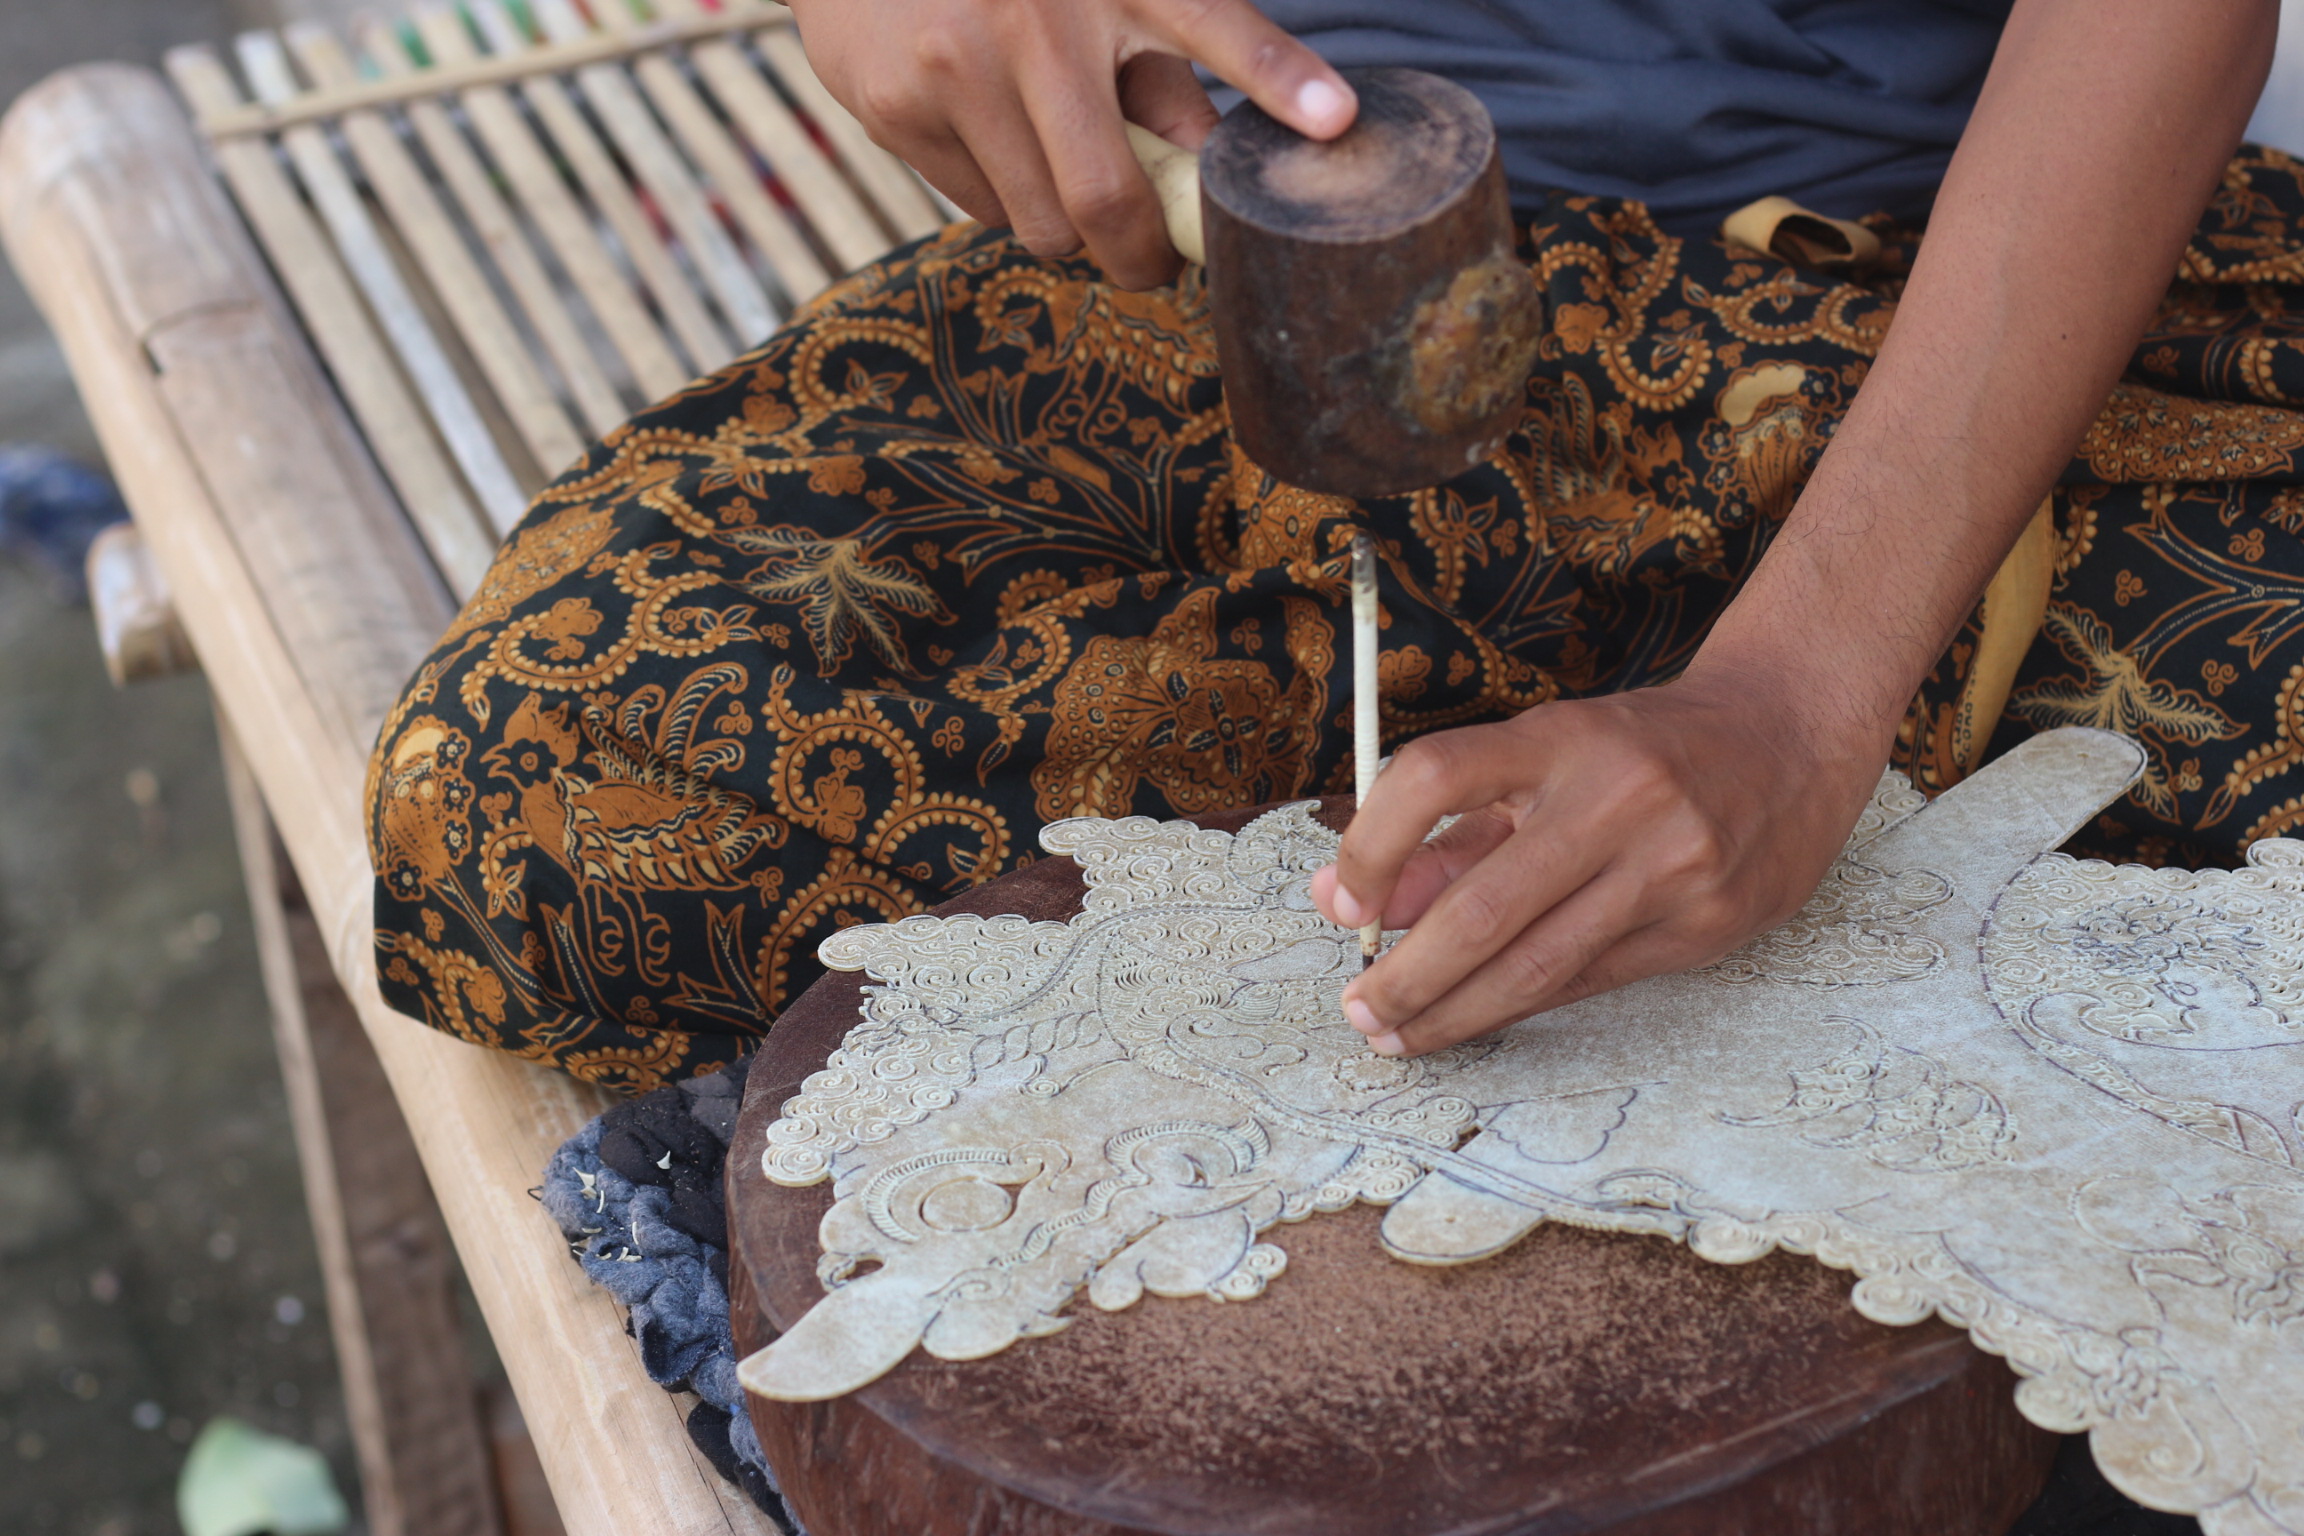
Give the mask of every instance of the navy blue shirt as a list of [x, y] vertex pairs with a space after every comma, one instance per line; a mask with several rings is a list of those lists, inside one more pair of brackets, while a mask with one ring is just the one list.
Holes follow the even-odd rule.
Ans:
[[1531, 210], [1554, 188], [1642, 199], [1670, 229], [1709, 232], [1727, 212], [1764, 195], [1783, 194], [1829, 216], [1853, 217], [1876, 211], [1923, 219], [1977, 95], [2012, 0], [1260, 0], [1269, 16], [1339, 66], [1389, 64], [1421, 68], [1457, 81], [1478, 94], [1495, 119], [1515, 206]]

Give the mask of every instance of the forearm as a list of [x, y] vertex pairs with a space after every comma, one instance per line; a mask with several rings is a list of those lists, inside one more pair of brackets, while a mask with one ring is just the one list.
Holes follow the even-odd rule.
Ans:
[[2019, 0], [1881, 353], [1785, 528], [1680, 680], [1670, 686], [1552, 702], [1505, 721], [1424, 735], [1401, 746], [1311, 889], [1326, 915], [1350, 928], [1377, 916], [1408, 934], [1343, 991], [1344, 1013], [1384, 1053], [1428, 1051], [1641, 977], [1708, 963], [1798, 910], [1842, 846], [1912, 695], [2102, 405], [2165, 287], [2261, 83], [2277, 19], [2272, 0]]
[[1742, 679], [1797, 700], [1818, 741], [1883, 753], [1908, 700], [2069, 458], [2127, 361], [2242, 130], [2269, 63], [2278, 10], [2271, 0], [2020, 0], [1950, 170], [1887, 340], [1838, 433], [1765, 560], [1715, 628], [1690, 672]]

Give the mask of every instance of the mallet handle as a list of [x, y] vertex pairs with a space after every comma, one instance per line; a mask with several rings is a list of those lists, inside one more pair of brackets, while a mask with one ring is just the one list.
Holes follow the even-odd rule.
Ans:
[[1198, 264], [1206, 261], [1202, 228], [1198, 156], [1132, 123], [1125, 125], [1130, 145], [1158, 196], [1171, 243], [1187, 261]]
[[[1365, 804], [1375, 781], [1381, 753], [1379, 665], [1379, 606], [1374, 542], [1366, 533], [1358, 533], [1352, 542], [1350, 572], [1350, 600], [1354, 690], [1355, 809]], [[1360, 933], [1363, 967], [1374, 961], [1381, 942], [1381, 914], [1363, 927]]]

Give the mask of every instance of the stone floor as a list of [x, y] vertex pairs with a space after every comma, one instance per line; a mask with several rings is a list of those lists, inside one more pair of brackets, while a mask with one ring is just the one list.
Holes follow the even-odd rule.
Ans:
[[0, 1531], [81, 1536], [155, 1536], [174, 1531], [172, 1484], [191, 1434], [210, 1416], [229, 1413], [326, 1450], [351, 1492], [350, 1457], [314, 1260], [223, 799], [207, 699], [196, 678], [111, 691], [82, 611], [61, 606], [37, 576], [0, 568]]
[[[70, 1536], [173, 1536], [173, 1483], [191, 1435], [210, 1416], [229, 1413], [325, 1450], [355, 1505], [357, 1492], [313, 1253], [224, 802], [207, 696], [195, 677], [112, 691], [85, 611], [65, 605], [36, 573], [0, 564], [0, 1532]], [[0, 0], [0, 106], [55, 68], [93, 58], [155, 63], [164, 48], [270, 18], [250, 0], [79, 0], [46, 5]], [[59, 354], [13, 275], [0, 263], [0, 442], [44, 442], [101, 462]]]

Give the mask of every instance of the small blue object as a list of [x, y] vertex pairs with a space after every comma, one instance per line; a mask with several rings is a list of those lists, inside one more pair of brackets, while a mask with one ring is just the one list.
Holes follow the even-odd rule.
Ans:
[[128, 512], [108, 477], [48, 446], [0, 443], [0, 552], [28, 559], [48, 573], [68, 599], [84, 602], [86, 594], [85, 564], [89, 548], [102, 528], [127, 519]]
[[644, 1369], [654, 1381], [672, 1391], [693, 1391], [700, 1399], [686, 1419], [692, 1441], [723, 1477], [734, 1483], [788, 1536], [808, 1536], [783, 1499], [751, 1423], [741, 1390], [727, 1296], [728, 1238], [721, 1177], [749, 1069], [749, 1057], [717, 1072], [675, 1084], [611, 1108], [562, 1146], [548, 1165], [538, 1194], [588, 1276], [625, 1306]]

